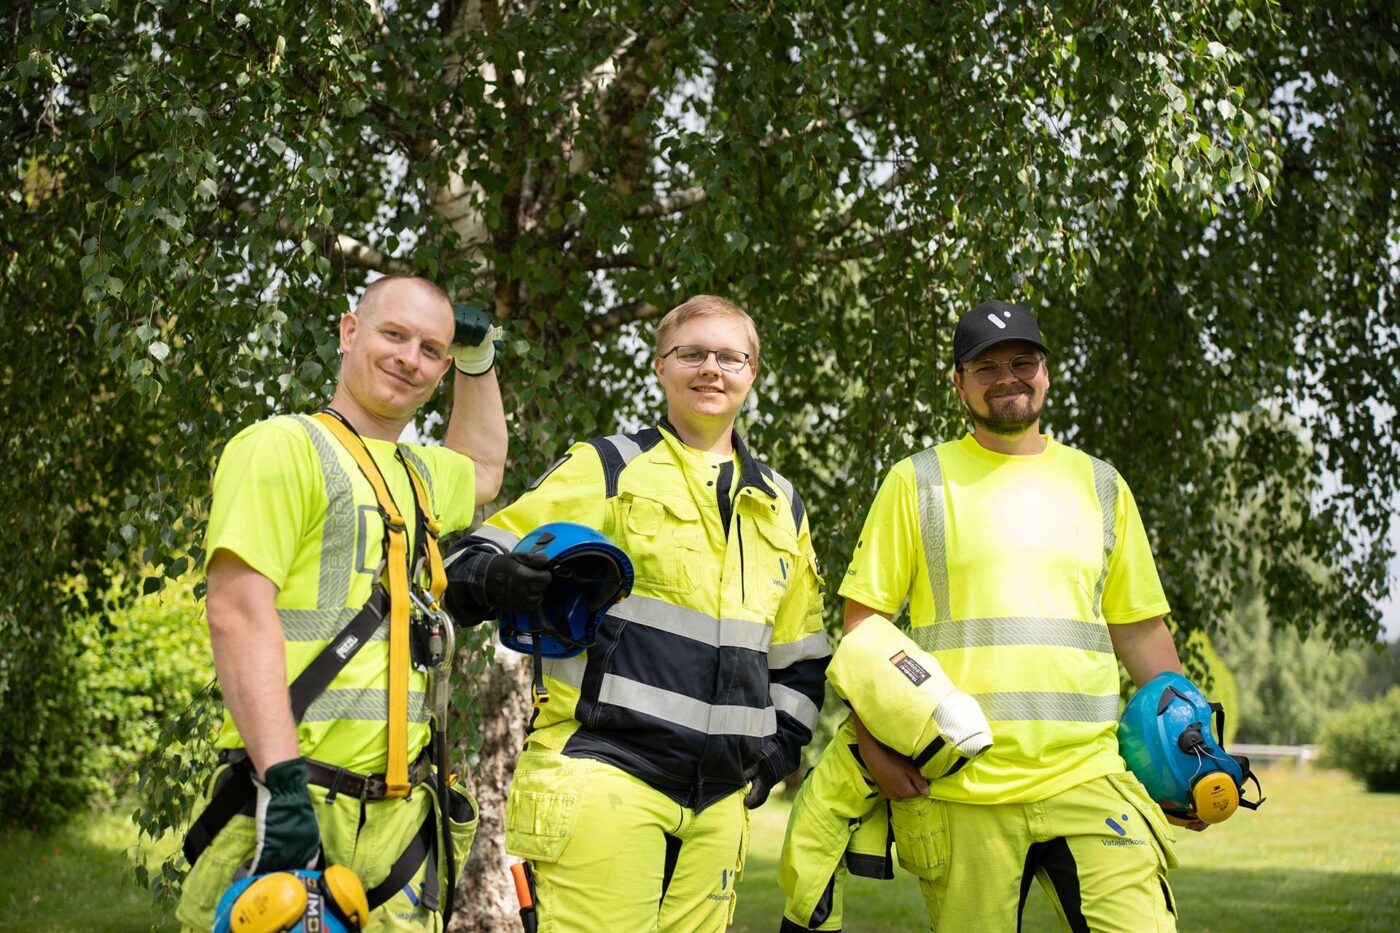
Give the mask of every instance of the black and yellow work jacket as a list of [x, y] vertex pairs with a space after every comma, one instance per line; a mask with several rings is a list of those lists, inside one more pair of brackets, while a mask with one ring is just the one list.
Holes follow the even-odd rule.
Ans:
[[685, 445], [665, 418], [655, 428], [577, 443], [517, 501], [492, 517], [458, 548], [508, 550], [535, 528], [550, 521], [573, 521], [601, 530], [630, 556], [636, 577], [632, 595], [610, 609], [600, 624], [597, 642], [579, 657], [543, 661], [543, 678], [551, 698], [532, 719], [530, 744], [611, 763], [697, 811], [737, 790], [759, 772], [775, 783], [798, 766], [801, 747], [809, 741], [821, 706], [829, 645], [822, 623], [822, 589], [802, 500], [787, 480], [752, 458], [736, 433], [732, 439], [736, 455], [721, 462]]

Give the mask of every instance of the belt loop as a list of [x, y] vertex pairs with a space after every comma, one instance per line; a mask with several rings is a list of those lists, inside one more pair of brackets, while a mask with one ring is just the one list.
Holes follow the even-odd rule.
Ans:
[[341, 784], [346, 773], [345, 767], [337, 767], [334, 775], [328, 786], [328, 790], [325, 799], [325, 804], [331, 804], [337, 797]]

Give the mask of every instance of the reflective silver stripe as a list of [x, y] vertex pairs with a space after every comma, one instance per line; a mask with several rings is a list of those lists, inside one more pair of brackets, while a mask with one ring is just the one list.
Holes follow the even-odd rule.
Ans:
[[[354, 608], [335, 609], [277, 609], [285, 640], [289, 642], [305, 642], [328, 641], [340, 633], [360, 611]], [[370, 641], [387, 639], [387, 625], [381, 624], [371, 636]]]
[[787, 713], [805, 726], [810, 730], [814, 728], [819, 716], [819, 709], [810, 699], [798, 691], [781, 684], [770, 684], [770, 692], [775, 708]]
[[935, 622], [943, 622], [950, 619], [949, 592], [946, 555], [944, 495], [940, 464], [936, 449], [930, 448], [914, 454], [911, 458], [915, 473], [920, 522], [927, 573], [935, 604]]
[[1025, 645], [1066, 647], [1111, 654], [1113, 650], [1107, 627], [1102, 621], [1088, 622], [1072, 619], [1025, 617], [1001, 617], [950, 621], [912, 628], [911, 636], [919, 646], [929, 651], [996, 646]]
[[1009, 720], [1104, 722], [1115, 721], [1118, 716], [1119, 698], [1117, 694], [1099, 695], [1044, 691], [1040, 692], [1003, 692], [972, 694], [989, 721]]
[[398, 444], [397, 448], [417, 473], [419, 477], [423, 482], [428, 499], [429, 506], [436, 517], [438, 510], [436, 504], [432, 475], [427, 465], [412, 448], [405, 444]]
[[317, 598], [317, 608], [340, 608], [347, 603], [356, 554], [356, 508], [350, 476], [342, 466], [327, 434], [309, 418], [299, 415], [292, 415], [307, 432], [320, 464], [328, 504], [322, 535]]
[[1101, 617], [1101, 602], [1107, 576], [1109, 562], [1116, 545], [1116, 533], [1115, 529], [1118, 480], [1117, 471], [1110, 465], [1103, 461], [1091, 457], [1096, 491], [1102, 514], [1103, 544], [1103, 565], [1095, 588], [1094, 603], [1094, 614]]
[[[328, 689], [312, 702], [302, 720], [304, 722], [343, 720], [387, 721], [388, 711], [387, 690], [372, 688], [350, 688], [346, 689]], [[430, 722], [430, 715], [426, 703], [426, 694], [421, 691], [410, 691], [408, 695], [408, 717], [410, 723], [423, 724]]]
[[[792, 483], [776, 471], [769, 468], [769, 477], [780, 489], [785, 496], [790, 504], [795, 501], [795, 488]], [[800, 529], [795, 530], [800, 534]]]
[[622, 458], [624, 466], [628, 464], [642, 452], [640, 446], [627, 435], [620, 434], [606, 437], [601, 439], [611, 444]]
[[482, 524], [472, 531], [471, 535], [494, 544], [504, 552], [510, 552], [521, 539], [516, 535], [498, 527], [487, 524]]
[[552, 679], [581, 690], [586, 667], [586, 653], [571, 658], [563, 659], [544, 659], [543, 676]]
[[776, 710], [771, 706], [762, 709], [728, 705], [712, 705], [693, 698], [611, 674], [606, 674], [599, 693], [599, 701], [625, 708], [709, 735], [741, 735], [763, 739], [777, 732]]
[[764, 623], [733, 619], [718, 619], [700, 611], [678, 606], [662, 600], [640, 596], [631, 596], [608, 611], [609, 615], [655, 629], [669, 632], [714, 647], [734, 647], [766, 652], [772, 637], [772, 628]]
[[831, 657], [829, 641], [825, 633], [816, 633], [805, 637], [796, 642], [776, 644], [771, 645], [768, 652], [768, 666], [770, 670], [784, 669], [804, 660], [813, 660]]

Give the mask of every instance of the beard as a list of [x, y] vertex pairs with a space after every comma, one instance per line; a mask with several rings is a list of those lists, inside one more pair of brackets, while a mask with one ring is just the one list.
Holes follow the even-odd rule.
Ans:
[[970, 403], [964, 403], [969, 415], [975, 425], [983, 428], [993, 434], [1001, 436], [1014, 436], [1022, 433], [1037, 423], [1041, 415], [1044, 400], [1036, 404], [1034, 390], [1028, 388], [1023, 392], [984, 398], [987, 409], [985, 413], [977, 411]]

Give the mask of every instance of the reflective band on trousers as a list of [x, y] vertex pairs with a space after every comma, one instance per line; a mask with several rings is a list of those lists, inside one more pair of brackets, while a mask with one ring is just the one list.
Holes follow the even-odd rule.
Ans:
[[776, 710], [770, 706], [763, 709], [728, 705], [712, 705], [693, 698], [611, 674], [606, 674], [599, 692], [599, 701], [622, 707], [709, 735], [742, 735], [757, 738], [766, 738], [776, 733]]
[[700, 611], [678, 606], [662, 600], [640, 596], [631, 596], [608, 611], [610, 616], [681, 636], [715, 648], [727, 647], [766, 651], [772, 638], [772, 628], [765, 623], [736, 619], [719, 619]]
[[1117, 694], [1097, 695], [1044, 691], [996, 692], [972, 694], [989, 721], [1031, 720], [1048, 721], [1105, 722], [1117, 721], [1118, 716], [1119, 698]]
[[1106, 623], [1056, 618], [1014, 617], [948, 621], [913, 628], [910, 634], [918, 645], [928, 651], [936, 651], [995, 646], [1045, 646], [1066, 647], [1111, 654], [1113, 649]]

